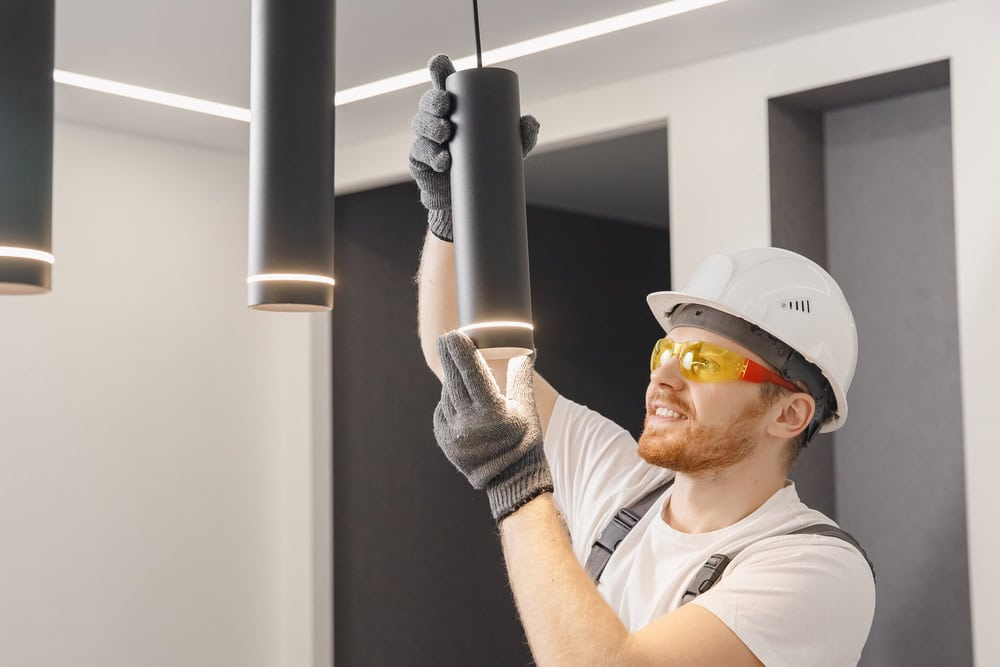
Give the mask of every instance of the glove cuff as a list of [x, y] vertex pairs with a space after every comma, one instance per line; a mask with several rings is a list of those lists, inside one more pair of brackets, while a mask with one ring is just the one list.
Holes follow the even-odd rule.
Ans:
[[447, 242], [453, 242], [452, 219], [452, 214], [450, 209], [445, 209], [435, 210], [433, 209], [428, 211], [428, 222], [431, 233], [438, 238]]
[[528, 502], [542, 493], [553, 491], [553, 485], [550, 471], [540, 442], [519, 460], [505, 470], [502, 476], [492, 480], [487, 488], [492, 514], [497, 524]]

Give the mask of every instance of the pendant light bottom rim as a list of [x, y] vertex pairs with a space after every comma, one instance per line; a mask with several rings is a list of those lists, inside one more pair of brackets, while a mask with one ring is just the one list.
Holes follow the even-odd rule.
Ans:
[[318, 312], [331, 310], [333, 306], [333, 286], [319, 283], [291, 281], [287, 282], [268, 282], [252, 283], [248, 285], [248, 307], [254, 310], [276, 312]]
[[11, 257], [1, 257], [0, 262], [0, 294], [20, 295], [46, 293], [51, 291], [51, 279], [52, 265], [47, 263], [25, 258]]
[[458, 329], [470, 337], [484, 357], [489, 359], [494, 358], [498, 359], [515, 357], [527, 354], [534, 350], [533, 330], [519, 326], [495, 326], [480, 328], [466, 326], [460, 326]]

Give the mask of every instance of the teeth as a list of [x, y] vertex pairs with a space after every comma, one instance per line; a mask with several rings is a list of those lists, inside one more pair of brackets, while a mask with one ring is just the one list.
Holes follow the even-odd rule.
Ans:
[[655, 414], [657, 416], [662, 416], [679, 419], [685, 418], [683, 415], [671, 409], [664, 407], [660, 407], [656, 409]]

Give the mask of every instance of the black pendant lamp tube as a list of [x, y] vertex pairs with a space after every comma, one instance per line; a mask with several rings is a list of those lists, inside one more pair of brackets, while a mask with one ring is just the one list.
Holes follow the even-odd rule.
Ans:
[[52, 247], [53, 85], [55, 0], [0, 0], [0, 294], [26, 294], [47, 292], [51, 289]]
[[534, 349], [531, 305], [518, 80], [516, 73], [505, 69], [480, 67], [454, 73], [446, 79], [446, 89], [452, 94], [454, 134], [449, 146], [452, 158], [451, 181], [459, 328], [471, 337], [486, 358], [508, 358], [526, 354]]
[[334, 0], [252, 0], [250, 172], [250, 204], [248, 304], [253, 309], [283, 311], [328, 311], [333, 306], [334, 98]]

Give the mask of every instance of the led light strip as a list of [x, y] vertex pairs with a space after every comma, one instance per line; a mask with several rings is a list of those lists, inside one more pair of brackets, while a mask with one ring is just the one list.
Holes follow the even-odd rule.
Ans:
[[[482, 57], [484, 65], [492, 65], [631, 28], [728, 1], [724, 0], [674, 0], [649, 7], [566, 29], [483, 52]], [[336, 105], [347, 104], [431, 81], [427, 69], [423, 68], [370, 83], [342, 90], [336, 94]], [[475, 67], [477, 63], [475, 54], [452, 60], [457, 70]]]
[[0, 246], [0, 257], [18, 258], [44, 262], [50, 264], [54, 264], [54, 255], [48, 252], [31, 249], [16, 247]]
[[333, 278], [325, 276], [308, 274], [259, 274], [247, 277], [247, 284], [263, 282], [306, 282], [326, 284], [332, 286], [336, 283]]
[[460, 327], [459, 330], [464, 331], [492, 328], [499, 328], [504, 327], [519, 328], [533, 330], [534, 328], [532, 324], [524, 322], [512, 321], [495, 321], [493, 322], [484, 322], [467, 325]]
[[148, 88], [61, 70], [54, 70], [53, 78], [56, 83], [163, 105], [246, 122], [250, 122], [250, 110], [243, 108]]
[[[729, 0], [674, 0], [562, 30], [483, 52], [483, 63], [490, 65], [557, 48], [722, 3]], [[54, 70], [54, 82], [62, 84], [246, 122], [250, 122], [250, 109], [243, 108], [62, 70]], [[340, 106], [429, 82], [427, 68], [423, 68], [342, 90], [335, 94], [334, 106]], [[465, 69], [476, 65], [476, 55], [471, 55], [453, 60], [456, 69]]]

